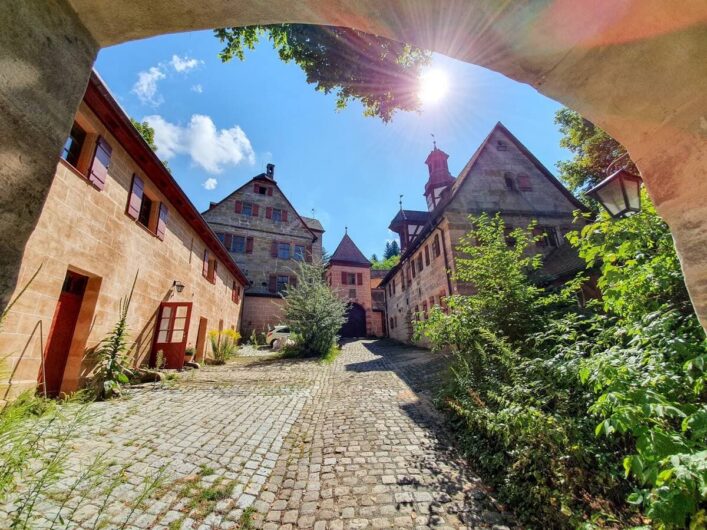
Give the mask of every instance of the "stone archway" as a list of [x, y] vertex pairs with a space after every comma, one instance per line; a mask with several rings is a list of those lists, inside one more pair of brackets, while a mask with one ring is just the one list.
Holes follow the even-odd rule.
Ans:
[[362, 306], [356, 303], [351, 303], [347, 310], [347, 319], [340, 331], [341, 338], [349, 338], [364, 337], [367, 335], [366, 326], [366, 311]]
[[0, 298], [3, 308], [14, 288], [24, 246], [35, 224], [51, 181], [59, 153], [99, 48], [159, 34], [232, 25], [298, 22], [346, 26], [407, 42], [486, 67], [524, 83], [582, 113], [624, 144], [637, 164], [656, 206], [671, 227], [694, 304], [703, 324], [707, 324], [707, 179], [702, 178], [707, 169], [707, 93], [704, 89], [707, 72], [707, 6], [703, 0], [668, 2], [661, 0], [608, 0], [600, 3], [569, 0], [536, 0], [499, 2], [495, 0], [359, 0], [352, 2], [340, 0], [201, 0], [126, 0], [118, 6], [110, 0], [28, 0], [0, 4], [0, 21], [5, 29], [0, 35], [0, 140], [2, 147], [0, 154]]

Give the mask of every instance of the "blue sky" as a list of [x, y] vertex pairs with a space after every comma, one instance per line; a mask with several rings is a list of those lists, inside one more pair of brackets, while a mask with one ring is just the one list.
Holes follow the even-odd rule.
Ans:
[[552, 117], [560, 105], [528, 87], [485, 69], [435, 54], [432, 67], [445, 71], [450, 83], [449, 93], [443, 100], [425, 105], [420, 113], [398, 113], [390, 124], [364, 116], [357, 102], [337, 113], [334, 97], [315, 92], [297, 65], [282, 63], [266, 40], [244, 60], [222, 64], [217, 56], [221, 46], [210, 30], [157, 37], [102, 49], [95, 67], [127, 113], [138, 120], [149, 119], [158, 132], [158, 155], [167, 159], [176, 179], [201, 211], [262, 171], [268, 162], [276, 163], [276, 180], [300, 214], [318, 218], [325, 227], [324, 247], [332, 253], [348, 225], [350, 235], [366, 255], [381, 255], [386, 241], [394, 235], [386, 228], [397, 210], [401, 192], [405, 209], [427, 209], [422, 195], [427, 176], [424, 161], [432, 146], [430, 134], [435, 133], [439, 147], [449, 154], [450, 170], [455, 177], [496, 122], [503, 122], [553, 173], [557, 160], [568, 159], [569, 153], [559, 147], [560, 136]]

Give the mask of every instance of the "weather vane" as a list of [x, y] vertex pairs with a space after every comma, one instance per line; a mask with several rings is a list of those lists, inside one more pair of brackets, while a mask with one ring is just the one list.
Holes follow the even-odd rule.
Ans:
[[349, 227], [345, 226], [345, 234], [349, 233], [348, 232], [348, 228]]
[[434, 133], [430, 133], [432, 138], [433, 138], [433, 144], [435, 150], [437, 148], [436, 143], [436, 138]]
[[400, 194], [399, 197], [399, 201], [400, 209], [402, 212], [403, 208], [403, 204], [402, 202], [403, 196], [403, 194]]
[[312, 218], [316, 218], [315, 214], [315, 210], [313, 207], [311, 210]]

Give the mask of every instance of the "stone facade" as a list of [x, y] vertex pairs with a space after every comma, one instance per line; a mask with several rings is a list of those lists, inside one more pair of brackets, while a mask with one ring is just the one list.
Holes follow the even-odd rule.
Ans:
[[[134, 280], [135, 287], [128, 315], [130, 354], [136, 366], [147, 362], [152, 354], [157, 315], [163, 302], [191, 303], [191, 316], [185, 330], [184, 346], [198, 347], [202, 357], [206, 347], [202, 331], [225, 328], [238, 329], [243, 300], [245, 278], [171, 177], [147, 146], [100, 81], [93, 75], [75, 121], [87, 134], [75, 166], [63, 159], [59, 163], [42, 213], [26, 247], [12, 306], [0, 333], [0, 348], [11, 371], [11, 385], [2, 385], [0, 400], [10, 398], [22, 390], [36, 386], [47, 344], [52, 336], [60, 297], [66, 290], [68, 272], [86, 282], [61, 381], [61, 392], [76, 391], [89, 366], [84, 362], [84, 353], [107, 335], [118, 319], [120, 299], [129, 295]], [[153, 200], [147, 228], [129, 215], [135, 175], [139, 175], [144, 185], [143, 195]], [[103, 141], [111, 148], [110, 161], [103, 182], [93, 181], [95, 145]], [[214, 269], [210, 279], [203, 276], [205, 250]], [[175, 281], [183, 286], [180, 293], [174, 286]], [[197, 341], [201, 323], [203, 340]]]
[[[500, 122], [486, 138], [456, 179], [446, 189], [427, 199], [433, 210], [422, 212], [400, 210], [390, 227], [401, 235], [402, 254], [400, 264], [390, 271], [380, 285], [385, 288], [388, 331], [390, 337], [407, 342], [411, 340], [414, 319], [424, 318], [431, 307], [442, 304], [448, 294], [470, 294], [471, 286], [455, 281], [453, 275], [458, 254], [456, 247], [460, 239], [470, 228], [468, 215], [500, 213], [508, 227], [526, 227], [534, 220], [537, 224], [537, 233], [544, 235], [535, 250], [543, 255], [547, 268], [547, 281], [562, 280], [549, 272], [560, 271], [568, 275], [582, 267], [582, 263], [573, 251], [568, 253], [564, 235], [578, 226], [573, 223], [573, 212], [583, 207]], [[446, 172], [446, 154], [435, 148], [443, 165]], [[431, 174], [441, 169], [429, 162], [436, 159], [431, 155], [428, 159]]]
[[243, 322], [244, 334], [249, 334], [254, 330], [259, 333], [282, 322], [282, 312], [274, 308], [282, 306], [279, 293], [285, 284], [293, 281], [298, 261], [319, 261], [322, 257], [322, 237], [324, 229], [317, 220], [300, 216], [275, 181], [274, 165], [268, 165], [268, 172], [258, 175], [217, 203], [213, 203], [202, 215], [225, 245], [236, 262], [248, 279], [246, 310]]

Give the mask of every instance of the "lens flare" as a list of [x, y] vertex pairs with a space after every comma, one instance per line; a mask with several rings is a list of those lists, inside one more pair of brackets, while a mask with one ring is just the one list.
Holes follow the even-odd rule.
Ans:
[[437, 69], [431, 69], [421, 73], [419, 80], [418, 96], [423, 104], [435, 103], [443, 99], [449, 91], [449, 79], [447, 75], [443, 70]]

